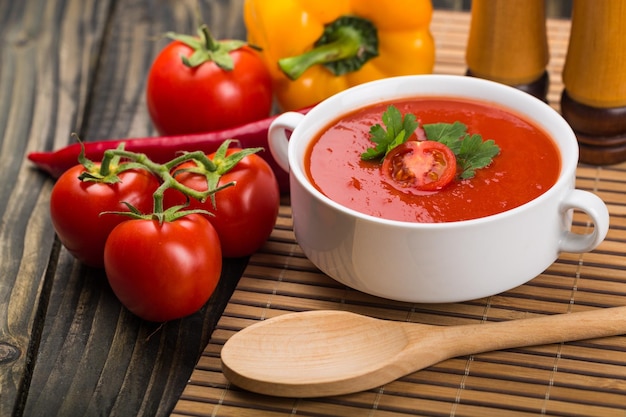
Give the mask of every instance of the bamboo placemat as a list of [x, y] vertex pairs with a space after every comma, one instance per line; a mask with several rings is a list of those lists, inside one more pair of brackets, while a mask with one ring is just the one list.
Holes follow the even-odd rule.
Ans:
[[[611, 224], [607, 238], [594, 252], [583, 254], [564, 254], [540, 276], [525, 285], [495, 296], [463, 303], [430, 305], [395, 302], [366, 295], [341, 285], [318, 271], [304, 256], [294, 238], [289, 200], [283, 202], [277, 224], [269, 242], [251, 260], [174, 410], [174, 415], [209, 416], [361, 416], [380, 417], [412, 415], [459, 416], [519, 416], [542, 415], [577, 416], [626, 416], [626, 336], [502, 351], [451, 359], [374, 390], [338, 397], [314, 399], [283, 399], [252, 394], [229, 384], [220, 371], [220, 349], [231, 335], [254, 322], [288, 312], [318, 309], [343, 309], [382, 318], [440, 325], [452, 325], [505, 320], [623, 305], [626, 301], [626, 164], [607, 167], [580, 166], [577, 173], [577, 187], [597, 193], [609, 205]], [[464, 54], [469, 24], [468, 13], [436, 11], [431, 27], [437, 43], [436, 73], [461, 74], [465, 72]], [[569, 20], [548, 20], [551, 60], [548, 68], [551, 78], [549, 101], [557, 108], [562, 86], [560, 74], [564, 62], [569, 34]], [[580, 232], [588, 227], [585, 216], [575, 212], [574, 228]]]

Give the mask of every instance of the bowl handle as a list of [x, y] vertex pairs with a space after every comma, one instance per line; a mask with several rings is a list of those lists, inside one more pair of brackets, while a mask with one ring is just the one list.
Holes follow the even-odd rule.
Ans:
[[289, 137], [291, 133], [302, 120], [304, 116], [303, 114], [295, 112], [287, 112], [278, 116], [270, 125], [268, 133], [268, 143], [272, 156], [280, 167], [287, 172], [289, 172], [288, 149], [289, 141]]
[[577, 189], [573, 189], [562, 201], [560, 207], [562, 212], [565, 213], [571, 209], [580, 210], [587, 214], [590, 218], [594, 227], [592, 232], [587, 234], [582, 234], [574, 233], [570, 231], [566, 232], [560, 243], [560, 251], [576, 253], [581, 253], [590, 251], [596, 248], [605, 238], [609, 227], [609, 215], [607, 207], [603, 201], [596, 195], [590, 192]]

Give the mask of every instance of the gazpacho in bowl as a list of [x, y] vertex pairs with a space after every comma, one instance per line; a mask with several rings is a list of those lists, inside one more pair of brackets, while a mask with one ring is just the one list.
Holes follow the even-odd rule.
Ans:
[[[312, 184], [327, 197], [338, 203], [368, 215], [399, 221], [436, 222], [462, 221], [492, 215], [517, 207], [534, 199], [553, 186], [559, 175], [561, 164], [558, 148], [552, 139], [540, 128], [516, 114], [494, 105], [468, 100], [444, 98], [418, 98], [390, 103], [378, 103], [342, 116], [325, 129], [311, 143], [305, 157], [305, 170]], [[390, 113], [404, 117], [414, 116], [416, 129], [404, 143], [423, 145], [414, 147], [398, 146], [386, 155], [376, 158], [367, 158], [363, 154], [377, 144], [372, 142], [377, 132], [395, 130], [386, 126], [382, 119], [390, 120]], [[465, 163], [447, 162], [446, 153], [434, 148], [435, 143], [447, 143], [441, 136], [450, 136], [455, 141], [474, 141], [472, 148], [459, 155]], [[417, 176], [436, 177], [425, 186], [412, 186], [406, 179], [407, 174], [412, 180]], [[484, 156], [488, 162], [486, 166], [476, 169], [473, 161]]]
[[[277, 163], [289, 173], [291, 204], [295, 237], [306, 256], [326, 275], [352, 288], [381, 297], [408, 302], [457, 302], [493, 295], [525, 283], [543, 272], [563, 251], [580, 253], [592, 250], [605, 238], [609, 225], [607, 206], [594, 193], [574, 188], [579, 149], [576, 138], [568, 123], [552, 107], [528, 94], [508, 86], [473, 77], [446, 75], [419, 75], [388, 78], [359, 85], [328, 98], [304, 115], [293, 112], [282, 113], [271, 125], [268, 136], [270, 150]], [[592, 226], [590, 233], [581, 234], [571, 231], [573, 210], [586, 213]], [[444, 139], [451, 129], [459, 135]]]

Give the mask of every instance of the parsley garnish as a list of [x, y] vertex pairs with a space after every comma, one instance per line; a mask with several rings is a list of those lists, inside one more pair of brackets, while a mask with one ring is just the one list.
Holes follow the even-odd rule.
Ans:
[[492, 161], [495, 156], [499, 154], [500, 149], [492, 139], [483, 141], [481, 134], [468, 134], [466, 125], [457, 121], [451, 124], [449, 123], [443, 123], [425, 124], [422, 126], [426, 134], [427, 140], [434, 140], [443, 143], [451, 149], [457, 158], [457, 166], [460, 172], [459, 177], [462, 179], [468, 179], [474, 176], [476, 170], [488, 166]]
[[[456, 156], [460, 180], [474, 177], [476, 170], [488, 166], [495, 156], [499, 154], [500, 149], [492, 139], [483, 141], [481, 134], [468, 134], [466, 125], [457, 121], [453, 123], [435, 123], [422, 125], [427, 139], [440, 142], [449, 147]], [[378, 123], [370, 128], [370, 138], [377, 146], [368, 149], [360, 156], [364, 160], [383, 159], [387, 153], [397, 146], [407, 141], [419, 125], [414, 114], [408, 114], [403, 116], [395, 106], [390, 105], [381, 117], [386, 129]]]
[[369, 148], [360, 156], [364, 160], [382, 159], [390, 151], [397, 146], [407, 141], [419, 125], [414, 114], [408, 114], [403, 117], [399, 110], [391, 104], [382, 115], [382, 120], [387, 128], [386, 130], [379, 124], [372, 126], [369, 132], [370, 136], [370, 140], [377, 145], [373, 148]]

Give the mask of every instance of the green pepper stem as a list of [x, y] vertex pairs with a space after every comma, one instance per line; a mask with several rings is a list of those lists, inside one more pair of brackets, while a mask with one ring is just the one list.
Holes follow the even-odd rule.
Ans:
[[323, 34], [314, 44], [315, 48], [310, 51], [298, 56], [283, 58], [278, 61], [279, 66], [286, 76], [293, 80], [297, 79], [309, 68], [315, 65], [324, 65], [335, 75], [340, 75], [360, 69], [368, 60], [378, 55], [378, 38], [376, 28], [369, 20], [354, 16], [342, 16], [326, 26]]

